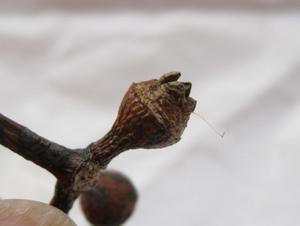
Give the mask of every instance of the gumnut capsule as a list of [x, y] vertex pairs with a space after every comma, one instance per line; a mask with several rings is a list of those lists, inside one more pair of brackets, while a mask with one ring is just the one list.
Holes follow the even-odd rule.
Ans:
[[190, 95], [192, 84], [189, 82], [179, 82], [180, 72], [171, 72], [163, 75], [160, 79], [154, 79], [132, 84], [125, 95], [119, 108], [118, 114], [117, 118], [110, 131], [105, 139], [110, 141], [104, 147], [113, 143], [118, 149], [126, 150], [136, 148], [162, 148], [173, 144], [179, 141], [183, 132], [187, 125], [190, 115], [194, 110], [196, 106], [196, 101]]

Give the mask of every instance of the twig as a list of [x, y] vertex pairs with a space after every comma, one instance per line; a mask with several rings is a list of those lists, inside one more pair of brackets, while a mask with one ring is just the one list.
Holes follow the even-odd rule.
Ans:
[[110, 161], [117, 155], [126, 150], [137, 148], [160, 148], [171, 145], [179, 141], [182, 133], [186, 126], [190, 115], [196, 105], [196, 101], [189, 97], [191, 89], [191, 83], [185, 83], [177, 81], [180, 76], [179, 72], [172, 72], [162, 76], [159, 80], [155, 79], [139, 83], [132, 84], [124, 97], [119, 110], [117, 118], [111, 130], [101, 139], [91, 144], [87, 147], [83, 149], [70, 149], [48, 140], [36, 134], [27, 128], [0, 114], [0, 143], [9, 149], [18, 154], [51, 172], [57, 179], [54, 196], [49, 203], [67, 213], [72, 207], [74, 201], [82, 191], [89, 190], [95, 186], [98, 180], [100, 171], [106, 168]]

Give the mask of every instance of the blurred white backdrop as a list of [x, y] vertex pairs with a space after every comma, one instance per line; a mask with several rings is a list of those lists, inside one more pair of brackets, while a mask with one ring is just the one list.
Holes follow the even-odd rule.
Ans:
[[[99, 138], [109, 130], [114, 120], [122, 97], [131, 83], [156, 78], [167, 71], [178, 70], [182, 72], [182, 80], [191, 81], [193, 85], [191, 96], [198, 100], [196, 111], [204, 115], [219, 128], [228, 132], [223, 140], [215, 134], [197, 116], [192, 115], [182, 139], [178, 144], [161, 150], [136, 150], [125, 152], [112, 161], [110, 168], [121, 170], [131, 178], [139, 190], [140, 197], [136, 211], [126, 226], [151, 226], [155, 225], [190, 226], [296, 226], [300, 225], [300, 167], [299, 163], [300, 103], [300, 15], [298, 10], [260, 10], [184, 9], [139, 10], [79, 11], [65, 10], [73, 5], [69, 1], [59, 10], [52, 7], [48, 10], [44, 1], [34, 1], [27, 5], [30, 12], [20, 11], [17, 1], [4, 2], [0, 19], [0, 112], [49, 139], [69, 147], [83, 147]], [[47, 172], [1, 146], [0, 151], [0, 197], [5, 198], [25, 198], [48, 202], [53, 194], [55, 179]], [[79, 226], [88, 225], [81, 213], [77, 202], [70, 215]]]

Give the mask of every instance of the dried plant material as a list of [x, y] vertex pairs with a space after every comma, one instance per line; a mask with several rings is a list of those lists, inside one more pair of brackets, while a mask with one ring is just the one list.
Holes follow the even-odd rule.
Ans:
[[124, 97], [119, 109], [117, 118], [110, 131], [101, 139], [91, 144], [87, 147], [83, 149], [70, 149], [50, 141], [34, 133], [28, 129], [22, 126], [0, 114], [0, 143], [25, 158], [48, 170], [57, 177], [57, 182], [54, 196], [50, 204], [68, 213], [74, 201], [82, 191], [86, 191], [94, 187], [97, 183], [101, 170], [105, 169], [111, 160], [120, 153], [126, 150], [140, 148], [162, 148], [173, 144], [179, 141], [183, 132], [187, 125], [190, 115], [195, 110], [196, 102], [190, 95], [192, 84], [188, 82], [179, 82], [180, 72], [170, 72], [157, 79], [132, 84]]

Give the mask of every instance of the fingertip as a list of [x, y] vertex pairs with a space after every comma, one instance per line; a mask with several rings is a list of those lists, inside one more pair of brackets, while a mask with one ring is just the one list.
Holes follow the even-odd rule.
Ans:
[[51, 226], [55, 225], [64, 226], [76, 226], [76, 224], [64, 213], [58, 209], [54, 207], [41, 202], [34, 201], [30, 200], [12, 199], [8, 199], [6, 200], [0, 200], [0, 226]]

